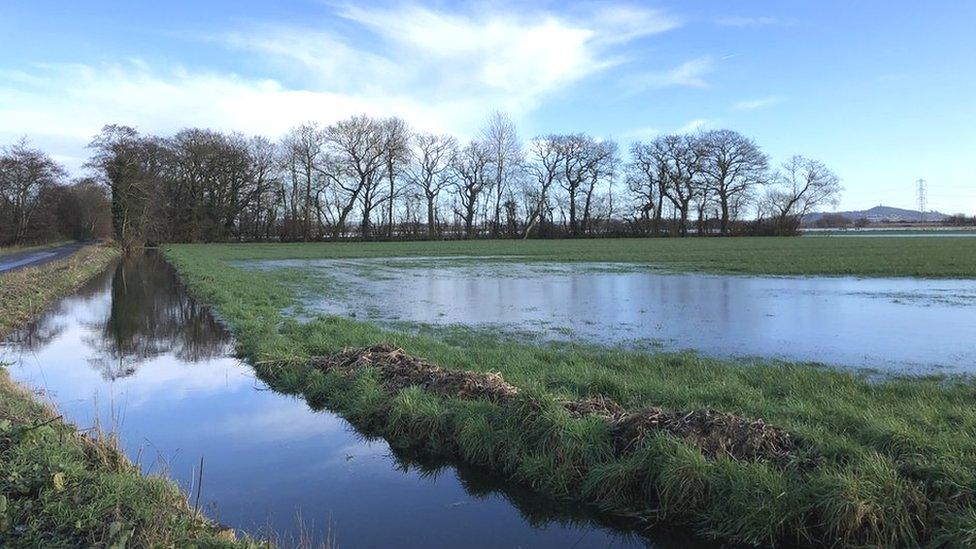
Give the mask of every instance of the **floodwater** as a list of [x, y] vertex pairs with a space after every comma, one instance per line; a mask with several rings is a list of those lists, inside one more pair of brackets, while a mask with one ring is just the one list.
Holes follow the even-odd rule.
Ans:
[[52, 308], [42, 318], [9, 338], [0, 349], [0, 362], [7, 362], [13, 378], [47, 394], [67, 419], [83, 428], [114, 425], [128, 455], [147, 472], [166, 472], [186, 489], [191, 488], [204, 459], [200, 503], [210, 517], [256, 536], [274, 534], [287, 543], [305, 535], [317, 544], [331, 537], [342, 547], [635, 547], [639, 546], [684, 547], [700, 542], [671, 534], [636, 535], [630, 525], [612, 522], [586, 507], [551, 501], [473, 468], [455, 466], [395, 453], [381, 440], [367, 440], [336, 414], [311, 410], [303, 400], [273, 392], [255, 377], [251, 368], [232, 357], [232, 341], [228, 333], [181, 289], [172, 270], [158, 256], [151, 255], [113, 268]]
[[304, 292], [303, 299], [306, 311], [342, 315], [400, 326], [416, 323], [443, 326], [459, 325], [535, 334], [545, 338], [628, 346], [649, 346], [669, 350], [692, 350], [717, 357], [761, 357], [910, 374], [972, 374], [976, 369], [976, 280], [870, 279], [843, 277], [765, 277], [666, 273], [635, 265], [587, 263], [561, 264], [502, 261], [498, 258], [437, 258], [276, 261], [243, 264], [254, 269], [300, 268], [315, 275], [323, 289]]

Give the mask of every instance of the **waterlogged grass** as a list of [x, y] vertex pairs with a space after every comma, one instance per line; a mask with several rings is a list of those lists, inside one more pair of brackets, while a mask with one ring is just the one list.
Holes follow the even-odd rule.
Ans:
[[[592, 501], [617, 514], [684, 524], [704, 535], [751, 544], [781, 543], [890, 546], [971, 546], [976, 543], [976, 403], [976, 385], [970, 380], [934, 378], [891, 379], [873, 383], [858, 375], [810, 365], [763, 362], [742, 363], [710, 359], [695, 354], [642, 352], [565, 344], [536, 345], [475, 330], [456, 330], [447, 337], [431, 333], [400, 333], [344, 318], [318, 317], [301, 323], [280, 313], [295, 304], [294, 291], [268, 273], [241, 270], [226, 263], [228, 259], [281, 257], [318, 247], [293, 247], [291, 252], [256, 246], [170, 246], [165, 250], [195, 294], [215, 307], [236, 333], [241, 353], [253, 361], [260, 376], [279, 391], [304, 395], [312, 405], [333, 408], [365, 430], [385, 436], [395, 446], [418, 448], [493, 468], [548, 495]], [[650, 405], [675, 410], [712, 409], [764, 420], [793, 434], [799, 447], [791, 458], [772, 462], [706, 458], [696, 447], [667, 435], [650, 436], [632, 452], [615, 452], [608, 424], [595, 418], [573, 418], [556, 399], [608, 396], [633, 411]], [[522, 390], [515, 403], [502, 405], [480, 400], [441, 398], [415, 387], [392, 395], [383, 389], [377, 372], [368, 369], [350, 377], [312, 369], [305, 358], [384, 341], [447, 368], [498, 372]]]
[[213, 259], [224, 261], [241, 260], [368, 258], [374, 257], [483, 256], [519, 256], [517, 260], [544, 261], [631, 262], [651, 265], [668, 270], [750, 274], [797, 275], [909, 276], [944, 278], [976, 278], [976, 238], [919, 237], [915, 238], [883, 237], [805, 238], [744, 237], [735, 238], [539, 240], [499, 240], [411, 242], [188, 245], [184, 249], [206, 249]]

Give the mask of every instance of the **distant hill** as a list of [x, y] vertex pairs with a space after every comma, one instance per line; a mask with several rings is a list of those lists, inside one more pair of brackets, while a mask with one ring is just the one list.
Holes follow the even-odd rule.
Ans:
[[835, 212], [814, 212], [803, 217], [803, 224], [813, 224], [827, 214], [844, 216], [853, 221], [863, 218], [874, 223], [886, 221], [891, 222], [930, 222], [941, 221], [947, 218], [947, 215], [939, 212], [923, 212], [879, 205], [867, 210]]

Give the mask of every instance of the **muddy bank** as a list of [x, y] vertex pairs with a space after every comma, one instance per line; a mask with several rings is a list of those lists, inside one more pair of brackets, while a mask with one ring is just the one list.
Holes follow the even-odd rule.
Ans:
[[[696, 447], [705, 455], [712, 458], [725, 457], [740, 460], [779, 460], [789, 457], [795, 449], [795, 439], [787, 431], [767, 424], [761, 419], [750, 419], [733, 414], [709, 410], [671, 411], [653, 407], [631, 412], [609, 398], [596, 397], [574, 401], [558, 401], [574, 417], [595, 416], [607, 421], [613, 435], [614, 446], [619, 454], [634, 450], [651, 433], [666, 433]], [[387, 344], [379, 344], [367, 348], [346, 350], [335, 355], [311, 358], [313, 366], [323, 371], [350, 375], [364, 368], [375, 368], [379, 373], [383, 385], [391, 394], [415, 385], [443, 397], [467, 399], [482, 399], [501, 404], [509, 404], [519, 396], [519, 389], [505, 381], [500, 374], [453, 370], [448, 370], [406, 353], [403, 349]]]

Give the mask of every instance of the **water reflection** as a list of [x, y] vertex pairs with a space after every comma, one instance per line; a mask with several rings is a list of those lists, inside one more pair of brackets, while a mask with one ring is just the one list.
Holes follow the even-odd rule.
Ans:
[[182, 362], [197, 362], [231, 354], [231, 337], [203, 307], [199, 306], [178, 287], [179, 283], [171, 267], [157, 254], [150, 253], [143, 258], [123, 260], [114, 271], [111, 287], [111, 304], [107, 319], [100, 323], [98, 336], [90, 338], [89, 344], [97, 353], [88, 360], [108, 380], [132, 375], [139, 364], [164, 353], [171, 353]]
[[206, 462], [201, 501], [214, 519], [258, 535], [271, 533], [287, 541], [306, 535], [316, 544], [331, 533], [343, 547], [515, 547], [583, 547], [686, 546], [700, 543], [683, 536], [660, 533], [636, 535], [633, 524], [615, 522], [585, 506], [552, 501], [479, 470], [393, 450], [383, 440], [367, 439], [334, 413], [312, 411], [303, 400], [273, 392], [255, 378], [250, 368], [231, 357], [231, 338], [209, 314], [190, 300], [165, 262], [151, 254], [137, 260], [121, 263], [61, 302], [35, 322], [9, 338], [0, 349], [0, 362], [10, 362], [13, 378], [46, 392], [67, 418], [84, 428], [94, 424], [115, 425], [126, 451], [147, 472], [165, 472], [188, 488], [202, 456]]
[[660, 273], [635, 265], [590, 263], [567, 264], [517, 263], [471, 258], [374, 259], [240, 262], [242, 268], [258, 269], [301, 268], [331, 284], [328, 295], [304, 295], [306, 311], [343, 315], [394, 325], [468, 326], [530, 333], [550, 339], [571, 339], [595, 344], [642, 345], [649, 343], [671, 350], [693, 349], [708, 355], [762, 357], [909, 373], [976, 373], [976, 280], [862, 279], [843, 277], [761, 277]]

